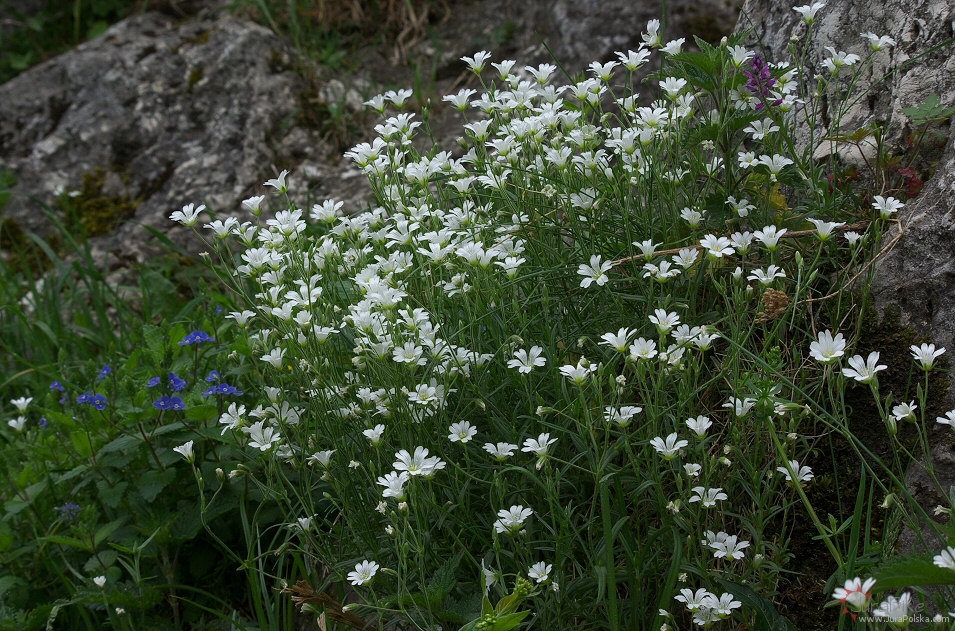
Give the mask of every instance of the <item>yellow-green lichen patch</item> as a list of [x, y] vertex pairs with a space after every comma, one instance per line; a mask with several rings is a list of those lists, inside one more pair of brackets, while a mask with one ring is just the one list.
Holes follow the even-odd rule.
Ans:
[[64, 193], [58, 200], [58, 204], [65, 214], [64, 220], [68, 229], [80, 231], [86, 237], [93, 237], [109, 233], [135, 214], [139, 200], [131, 200], [125, 196], [116, 196], [104, 195], [102, 191], [107, 175], [105, 169], [97, 167], [93, 172], [84, 175], [82, 184], [77, 194]]

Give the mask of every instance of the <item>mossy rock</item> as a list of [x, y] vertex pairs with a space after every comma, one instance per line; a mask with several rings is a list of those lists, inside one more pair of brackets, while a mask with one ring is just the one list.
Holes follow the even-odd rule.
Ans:
[[125, 196], [115, 196], [103, 195], [102, 191], [107, 175], [105, 168], [97, 167], [93, 172], [85, 174], [78, 195], [62, 194], [58, 200], [58, 204], [65, 214], [65, 223], [68, 228], [79, 230], [86, 238], [108, 234], [134, 215], [140, 200], [131, 200]]

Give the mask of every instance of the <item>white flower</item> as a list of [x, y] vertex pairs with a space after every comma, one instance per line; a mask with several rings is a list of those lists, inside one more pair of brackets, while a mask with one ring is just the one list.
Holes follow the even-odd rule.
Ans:
[[393, 471], [377, 479], [377, 484], [384, 487], [382, 494], [384, 498], [392, 497], [400, 502], [404, 500], [404, 486], [410, 479], [410, 474], [406, 471], [399, 472]]
[[708, 417], [700, 415], [695, 418], [691, 418], [685, 421], [687, 426], [698, 438], [704, 438], [708, 429], [712, 426], [712, 423]]
[[429, 450], [421, 446], [416, 447], [413, 455], [406, 450], [401, 450], [396, 453], [396, 460], [393, 466], [396, 471], [406, 471], [412, 476], [420, 476], [429, 477], [434, 474], [437, 470], [444, 469], [446, 464], [436, 456], [428, 457]]
[[179, 446], [173, 448], [173, 450], [183, 456], [185, 460], [191, 463], [195, 461], [195, 457], [193, 449], [194, 441], [190, 440], [185, 443]]
[[560, 367], [559, 372], [579, 386], [583, 386], [592, 372], [596, 371], [597, 367], [587, 362], [585, 358], [581, 358], [576, 366], [565, 365]]
[[772, 251], [776, 249], [779, 239], [788, 231], [785, 228], [778, 231], [775, 225], [765, 226], [762, 230], [754, 231], [754, 237], [760, 241], [768, 250]]
[[483, 50], [477, 53], [472, 57], [465, 56], [460, 59], [468, 65], [470, 70], [478, 74], [482, 72], [485, 66], [486, 61], [490, 58], [490, 53]]
[[775, 265], [770, 265], [765, 271], [761, 269], [756, 269], [748, 276], [748, 280], [754, 280], [759, 282], [763, 285], [769, 285], [777, 278], [782, 278], [786, 277], [786, 272]]
[[263, 421], [260, 421], [247, 428], [242, 428], [242, 431], [248, 434], [250, 439], [249, 446], [264, 451], [271, 449], [272, 444], [280, 440], [281, 438], [274, 428], [270, 426], [266, 427]]
[[735, 249], [731, 240], [725, 237], [717, 237], [711, 234], [707, 234], [704, 238], [700, 240], [700, 245], [707, 250], [707, 253], [714, 258], [722, 258], [724, 255], [728, 256], [735, 253]]
[[653, 359], [657, 354], [656, 342], [652, 340], [647, 340], [641, 337], [634, 341], [630, 346], [629, 350], [631, 359], [635, 361], [639, 359]]
[[[798, 482], [809, 482], [814, 476], [810, 467], [806, 466], [802, 466], [795, 460], [789, 460], [789, 466], [795, 474]], [[781, 466], [776, 469], [777, 471], [784, 475], [788, 482], [792, 482], [793, 480], [789, 470], [785, 467]]]
[[284, 359], [285, 349], [279, 348], [274, 348], [268, 353], [260, 358], [261, 360], [266, 362], [276, 368], [281, 368]]
[[894, 39], [886, 35], [880, 36], [870, 32], [859, 34], [868, 41], [873, 51], [879, 51], [887, 47], [893, 47], [897, 44]]
[[900, 628], [908, 625], [908, 613], [911, 597], [910, 592], [905, 592], [898, 599], [890, 595], [873, 611], [873, 615], [880, 618], [885, 618], [892, 627]]
[[693, 494], [689, 501], [690, 503], [701, 502], [703, 507], [711, 507], [715, 506], [717, 501], [729, 499], [720, 487], [708, 489], [702, 486], [692, 487]]
[[664, 335], [672, 329], [680, 324], [680, 318], [678, 314], [674, 312], [668, 312], [664, 309], [655, 309], [654, 315], [650, 316], [649, 317], [650, 322], [656, 326], [660, 334]]
[[94, 583], [95, 584], [100, 588], [102, 589], [105, 585], [107, 581], [106, 577], [104, 576], [97, 576], [92, 579]]
[[616, 334], [612, 333], [606, 333], [602, 335], [600, 344], [609, 346], [617, 351], [624, 354], [627, 350], [629, 338], [634, 332], [626, 328], [620, 328]]
[[354, 571], [349, 572], [347, 578], [355, 586], [360, 586], [370, 583], [373, 579], [380, 567], [376, 562], [366, 560], [356, 564]]
[[661, 48], [661, 52], [670, 55], [675, 55], [681, 52], [681, 47], [685, 42], [685, 38], [679, 38], [669, 42]]
[[689, 442], [684, 439], [679, 439], [678, 433], [674, 432], [667, 436], [665, 440], [660, 437], [656, 437], [650, 440], [650, 445], [667, 460], [672, 460], [681, 449], [688, 446]]
[[8, 426], [19, 432], [23, 430], [27, 421], [26, 417], [22, 416], [18, 416], [16, 419], [12, 419], [7, 422]]
[[512, 456], [515, 450], [518, 449], [518, 445], [502, 442], [497, 443], [485, 443], [483, 447], [485, 451], [486, 451], [500, 461]]
[[730, 397], [729, 401], [722, 406], [733, 410], [736, 416], [741, 417], [746, 415], [756, 403], [755, 399], [747, 397], [741, 399], [736, 397]]
[[497, 514], [499, 519], [494, 522], [495, 531], [499, 533], [513, 533], [520, 529], [526, 519], [533, 515], [533, 510], [520, 505], [514, 505], [507, 509], [501, 509]]
[[524, 445], [521, 449], [522, 452], [529, 453], [534, 453], [538, 458], [536, 468], [540, 469], [548, 454], [549, 448], [553, 443], [557, 442], [557, 438], [550, 438], [549, 433], [542, 433], [536, 439], [530, 438], [525, 440]]
[[923, 344], [919, 346], [912, 345], [910, 348], [914, 359], [920, 362], [921, 366], [924, 370], [931, 370], [934, 366], [934, 361], [945, 352], [945, 348], [936, 349], [935, 344]]
[[935, 556], [933, 560], [935, 565], [941, 568], [946, 569], [955, 570], [955, 549], [949, 546], [942, 550], [940, 554]]
[[955, 431], [955, 410], [952, 410], [945, 413], [945, 417], [937, 417], [936, 420], [937, 423], [945, 425], [949, 425]]
[[385, 425], [381, 424], [377, 424], [374, 428], [364, 430], [362, 434], [371, 442], [373, 446], [377, 446], [381, 441], [383, 433], [385, 429]]
[[825, 6], [825, 2], [816, 2], [811, 5], [808, 5], [795, 7], [792, 9], [800, 14], [802, 20], [807, 24], [812, 24], [815, 19], [816, 13]]
[[202, 211], [205, 210], [205, 206], [201, 205], [196, 209], [194, 204], [188, 204], [183, 206], [181, 211], [175, 211], [170, 215], [169, 219], [190, 227], [195, 226]]
[[287, 192], [286, 176], [290, 173], [286, 170], [283, 170], [277, 178], [271, 179], [265, 182], [265, 186], [271, 186], [276, 189], [280, 192], [283, 193]]
[[850, 54], [843, 51], [836, 51], [832, 46], [826, 46], [825, 50], [829, 52], [830, 57], [822, 61], [822, 65], [834, 74], [844, 67], [851, 66], [860, 61], [860, 57], [854, 54]]
[[852, 368], [842, 368], [842, 375], [852, 378], [861, 383], [869, 383], [876, 377], [876, 373], [887, 368], [887, 365], [877, 365], [880, 355], [879, 353], [874, 351], [869, 354], [867, 359], [863, 360], [861, 355], [854, 356], [847, 361]]
[[478, 430], [467, 421], [461, 421], [452, 424], [449, 428], [449, 435], [448, 437], [451, 442], [460, 442], [463, 444], [468, 442], [476, 435]]
[[695, 463], [686, 463], [683, 465], [685, 471], [688, 476], [693, 478], [697, 477], [700, 473], [702, 469], [702, 465]]
[[11, 400], [10, 403], [21, 413], [25, 412], [27, 408], [34, 398], [31, 397], [22, 397], [15, 399]]
[[810, 344], [810, 355], [819, 362], [826, 363], [830, 363], [843, 356], [846, 344], [842, 334], [838, 332], [834, 337], [829, 330], [818, 333], [817, 340]]
[[528, 573], [529, 578], [533, 579], [538, 583], [542, 583], [547, 581], [552, 570], [553, 566], [542, 561], [534, 564], [529, 568]]
[[708, 544], [714, 551], [714, 558], [726, 558], [730, 560], [737, 560], [742, 559], [744, 555], [743, 550], [751, 545], [749, 541], [738, 541], [738, 535], [729, 535], [725, 532], [721, 532], [716, 535], [715, 540]]
[[598, 286], [602, 286], [606, 284], [608, 280], [606, 273], [612, 268], [612, 261], [602, 261], [601, 255], [593, 255], [590, 259], [590, 265], [580, 264], [578, 270], [578, 274], [585, 277], [580, 282], [580, 287], [585, 288], [589, 288], [592, 283], [596, 282]]
[[906, 403], [904, 402], [893, 407], [892, 413], [896, 420], [897, 421], [901, 421], [907, 419], [914, 419], [917, 406], [914, 401]]
[[843, 587], [836, 588], [833, 594], [833, 598], [838, 601], [843, 603], [846, 607], [856, 611], [860, 611], [864, 609], [869, 599], [871, 590], [876, 581], [874, 578], [868, 578], [863, 582], [861, 578], [857, 577], [846, 581]]
[[542, 356], [543, 350], [540, 346], [532, 346], [530, 350], [518, 349], [514, 354], [515, 359], [508, 360], [507, 365], [508, 368], [517, 368], [520, 373], [528, 374], [536, 367], [542, 367], [546, 365], [546, 358]]
[[311, 463], [317, 463], [324, 468], [329, 468], [331, 456], [338, 450], [324, 450], [313, 454], [307, 459]]
[[831, 235], [833, 230], [838, 227], [844, 226], [845, 222], [828, 222], [821, 220], [811, 218], [807, 219], [816, 227], [818, 238], [822, 241], [827, 240]]
[[621, 427], [626, 427], [635, 415], [642, 412], [642, 408], [637, 406], [623, 406], [619, 409], [608, 406], [605, 409], [604, 419], [608, 423], [615, 423]]

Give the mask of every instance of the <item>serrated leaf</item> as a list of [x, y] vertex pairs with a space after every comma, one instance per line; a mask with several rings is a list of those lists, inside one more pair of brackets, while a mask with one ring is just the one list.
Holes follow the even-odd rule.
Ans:
[[186, 410], [185, 414], [188, 419], [200, 422], [211, 420], [217, 416], [218, 412], [217, 406], [212, 404], [192, 406]]
[[173, 467], [161, 471], [151, 470], [144, 473], [137, 481], [137, 489], [142, 497], [148, 502], [152, 502], [162, 491], [167, 486], [176, 478], [176, 471]]
[[903, 587], [933, 585], [955, 585], [955, 570], [939, 567], [933, 561], [923, 557], [904, 557], [890, 560], [877, 568], [872, 574], [876, 581], [876, 589], [880, 591], [897, 589]]
[[97, 488], [99, 498], [106, 506], [114, 509], [118, 507], [128, 486], [128, 482], [122, 481], [110, 486], [104, 481], [98, 481]]
[[111, 521], [97, 529], [94, 535], [94, 547], [98, 547], [101, 543], [121, 526], [125, 523], [126, 519], [125, 517]]
[[749, 587], [736, 584], [717, 577], [716, 579], [725, 591], [731, 594], [742, 603], [744, 607], [756, 613], [756, 631], [797, 631], [795, 625], [787, 618], [779, 614], [772, 602], [762, 597]]

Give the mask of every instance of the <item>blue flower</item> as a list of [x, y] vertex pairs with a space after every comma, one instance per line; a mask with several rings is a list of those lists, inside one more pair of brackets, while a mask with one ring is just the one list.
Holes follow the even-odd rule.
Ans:
[[212, 370], [205, 379], [206, 381], [211, 383], [220, 381], [221, 379], [220, 375], [217, 370]]
[[170, 387], [174, 392], [178, 392], [182, 390], [187, 386], [187, 382], [174, 374], [171, 371], [168, 375]]
[[183, 346], [200, 343], [206, 341], [216, 341], [203, 331], [196, 330], [183, 338], [183, 340], [178, 345]]
[[163, 410], [171, 409], [174, 410], [185, 410], [185, 405], [181, 398], [177, 397], [161, 397], [152, 404], [156, 409]]
[[65, 391], [65, 389], [63, 385], [60, 381], [56, 380], [51, 383], [50, 387], [50, 391], [61, 391], [61, 392]]
[[97, 378], [98, 379], [102, 379], [111, 374], [112, 370], [110, 366], [108, 365], [104, 365], [99, 374]]
[[82, 507], [72, 502], [68, 502], [61, 506], [54, 507], [54, 510], [60, 512], [61, 516], [68, 521], [72, 521], [77, 516]]
[[147, 381], [146, 386], [147, 388], [151, 388], [157, 386], [161, 383], [161, 377], [157, 376], [152, 378]]
[[48, 426], [48, 422], [46, 418], [42, 417], [38, 422], [38, 426], [43, 429], [46, 429]]
[[87, 392], [79, 396], [76, 400], [78, 404], [89, 404], [98, 410], [105, 410], [107, 403], [107, 399], [101, 394], [88, 391]]
[[228, 384], [223, 383], [209, 388], [201, 396], [206, 397], [216, 394], [221, 394], [241, 396], [245, 393]]

